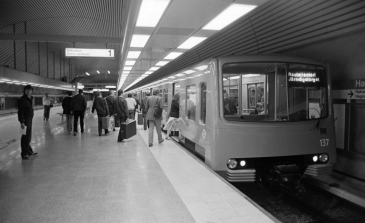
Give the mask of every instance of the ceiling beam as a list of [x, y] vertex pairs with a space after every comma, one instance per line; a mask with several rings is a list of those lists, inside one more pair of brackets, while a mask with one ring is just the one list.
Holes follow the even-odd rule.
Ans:
[[16, 34], [4, 33], [0, 33], [0, 40], [20, 40], [24, 41], [45, 42], [70, 42], [77, 43], [75, 42], [86, 43], [106, 43], [117, 44], [121, 44], [122, 38], [104, 37], [97, 37], [77, 36], [73, 36], [51, 35], [45, 35], [23, 34]]

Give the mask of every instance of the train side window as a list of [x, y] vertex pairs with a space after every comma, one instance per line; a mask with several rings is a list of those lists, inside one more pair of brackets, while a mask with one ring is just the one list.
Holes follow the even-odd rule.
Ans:
[[238, 88], [240, 81], [240, 76], [241, 75], [237, 74], [224, 73], [223, 76], [223, 104], [222, 102], [223, 110], [223, 114], [226, 120], [236, 120], [239, 118], [238, 111], [238, 106], [239, 108], [238, 101]]
[[207, 92], [206, 93], [207, 89], [206, 83], [201, 83], [200, 87], [201, 97], [201, 109], [200, 122], [201, 124], [205, 124], [206, 122], [206, 106], [207, 102], [206, 104]]
[[186, 88], [186, 96], [187, 94], [186, 101], [186, 110], [187, 118], [195, 121], [196, 111], [196, 103], [197, 99], [196, 90], [196, 86], [195, 84], [193, 85], [188, 85]]

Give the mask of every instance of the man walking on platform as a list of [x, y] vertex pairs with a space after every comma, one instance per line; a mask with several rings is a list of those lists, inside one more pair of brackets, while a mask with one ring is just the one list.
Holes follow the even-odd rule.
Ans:
[[146, 108], [147, 104], [147, 100], [150, 95], [150, 92], [146, 92], [146, 96], [142, 99], [141, 106], [142, 113], [143, 119], [144, 130], [147, 130], [147, 126], [149, 129], [149, 123], [146, 119], [146, 115], [147, 111]]
[[[114, 121], [115, 121], [114, 123], [116, 124], [116, 120], [117, 121], [115, 116], [113, 115], [115, 114], [114, 109], [114, 102], [115, 100], [114, 91], [110, 90], [109, 93], [109, 97], [108, 95], [105, 99], [107, 103], [109, 111], [110, 116], [113, 117], [114, 117]], [[115, 125], [113, 130], [114, 132], [115, 130]]]
[[83, 95], [83, 91], [84, 90], [80, 89], [78, 90], [79, 94], [74, 96], [72, 99], [71, 104], [71, 111], [73, 112], [74, 118], [74, 136], [76, 136], [77, 135], [78, 127], [77, 128], [78, 122], [78, 118], [80, 118], [80, 123], [81, 133], [84, 133], [84, 117], [87, 106], [87, 103], [85, 98]]
[[26, 134], [21, 135], [21, 155], [22, 159], [29, 159], [30, 154], [31, 155], [36, 155], [39, 153], [34, 152], [31, 146], [30, 145], [32, 134], [32, 120], [34, 116], [33, 104], [33, 100], [32, 93], [33, 89], [31, 85], [26, 85], [24, 88], [23, 92], [23, 96], [19, 99], [18, 104], [18, 119], [21, 125], [21, 129], [25, 129], [26, 127]]
[[[102, 119], [103, 117], [107, 117], [109, 115], [109, 111], [108, 106], [106, 100], [101, 97], [101, 93], [100, 92], [96, 92], [96, 97], [93, 103], [92, 110], [92, 112], [93, 114], [95, 109], [97, 111], [98, 119], [98, 131], [100, 137], [102, 133]], [[105, 134], [107, 134], [109, 133], [108, 129], [105, 129]]]
[[127, 98], [125, 100], [127, 101], [128, 109], [128, 117], [129, 119], [133, 119], [134, 121], [135, 117], [135, 112], [137, 104], [136, 100], [133, 98], [131, 93], [129, 93]]
[[[115, 99], [114, 104], [114, 111], [116, 115], [116, 119], [118, 119], [119, 123], [122, 123], [126, 121], [128, 117], [128, 107], [127, 102], [124, 98], [122, 94], [123, 94], [123, 90], [119, 88], [118, 93], [118, 97]], [[118, 137], [118, 142], [124, 141], [121, 135], [121, 132], [119, 132]]]
[[72, 93], [70, 90], [67, 94], [69, 95], [65, 97], [62, 102], [63, 114], [67, 115], [66, 116], [66, 120], [67, 132], [70, 134], [72, 134], [72, 118], [70, 106], [71, 106], [72, 97]]

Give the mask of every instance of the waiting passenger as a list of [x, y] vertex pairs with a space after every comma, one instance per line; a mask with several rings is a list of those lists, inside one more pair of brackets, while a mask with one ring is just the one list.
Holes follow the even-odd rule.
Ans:
[[84, 117], [87, 106], [87, 102], [85, 97], [83, 95], [83, 91], [84, 90], [80, 89], [78, 90], [79, 94], [74, 96], [72, 99], [71, 104], [71, 109], [72, 113], [74, 116], [74, 136], [76, 136], [77, 135], [78, 127], [77, 128], [78, 122], [78, 118], [80, 118], [80, 123], [81, 133], [84, 133]]
[[136, 101], [132, 96], [133, 95], [129, 93], [128, 96], [128, 98], [124, 99], [127, 101], [128, 107], [128, 118], [133, 119], [134, 121], [135, 117], [135, 107], [137, 106], [137, 102]]
[[171, 131], [179, 131], [179, 120], [178, 122], [179, 114], [179, 94], [175, 94], [171, 103], [171, 106], [168, 120], [165, 125], [163, 130], [167, 130], [167, 132], [166, 139], [169, 140]]
[[68, 96], [65, 97], [62, 102], [63, 114], [67, 115], [66, 116], [66, 121], [67, 131], [70, 135], [72, 132], [72, 118], [71, 109], [72, 93], [70, 90], [68, 93]]
[[[102, 118], [105, 117], [109, 116], [109, 111], [108, 106], [106, 100], [101, 97], [101, 93], [99, 92], [100, 91], [96, 92], [96, 97], [94, 100], [92, 108], [92, 112], [93, 114], [95, 110], [97, 111], [98, 119], [98, 131], [100, 137], [102, 133]], [[105, 130], [105, 134], [107, 134], [109, 133], [108, 129], [103, 129]]]
[[146, 108], [147, 104], [147, 99], [150, 95], [150, 92], [146, 92], [146, 96], [142, 99], [141, 106], [142, 113], [143, 119], [144, 130], [147, 130], [147, 126], [149, 129], [149, 123], [146, 119], [146, 114], [147, 112]]
[[28, 157], [32, 155], [36, 155], [39, 153], [34, 152], [30, 144], [32, 135], [32, 120], [34, 116], [33, 103], [33, 99], [32, 95], [33, 89], [31, 85], [26, 85], [23, 90], [23, 95], [18, 101], [18, 119], [21, 125], [21, 129], [27, 128], [26, 129], [26, 134], [21, 136], [21, 155], [22, 159], [26, 160], [30, 158]]
[[47, 121], [49, 120], [50, 111], [51, 107], [53, 107], [52, 101], [50, 97], [49, 98], [48, 93], [45, 93], [42, 101], [43, 102], [44, 110], [44, 120]]
[[235, 105], [234, 101], [232, 101], [229, 97], [228, 93], [224, 93], [223, 105], [224, 115], [237, 115], [237, 109]]
[[160, 118], [156, 118], [154, 115], [155, 108], [156, 104], [162, 109], [163, 107], [163, 103], [162, 98], [158, 96], [160, 90], [156, 89], [153, 92], [153, 96], [148, 97], [147, 101], [146, 106], [147, 111], [146, 118], [149, 122], [149, 138], [148, 136], [149, 147], [153, 147], [153, 130], [156, 125], [156, 129], [158, 138], [158, 142], [161, 143], [165, 140], [162, 139], [161, 128], [161, 123], [162, 115]]
[[[128, 117], [128, 106], [126, 101], [124, 97], [123, 96], [123, 91], [124, 90], [120, 89], [118, 91], [118, 97], [115, 99], [114, 104], [114, 110], [116, 118], [117, 119], [116, 122], [122, 123], [126, 121]], [[123, 141], [122, 134], [119, 132], [117, 141], [119, 142]]]

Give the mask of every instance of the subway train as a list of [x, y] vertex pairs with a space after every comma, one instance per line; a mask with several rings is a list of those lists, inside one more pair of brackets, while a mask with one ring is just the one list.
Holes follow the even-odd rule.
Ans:
[[168, 113], [173, 94], [180, 93], [180, 142], [208, 166], [231, 182], [256, 182], [265, 187], [275, 185], [279, 185], [283, 187], [295, 187], [304, 173], [310, 175], [330, 174], [332, 170], [332, 165], [336, 162], [334, 118], [331, 91], [331, 81], [328, 66], [324, 63], [303, 58], [299, 58], [280, 55], [269, 55], [261, 54], [257, 55], [228, 56], [209, 59], [169, 75], [165, 78], [141, 87], [135, 90], [142, 99], [146, 92], [157, 88], [166, 105], [165, 114]]

